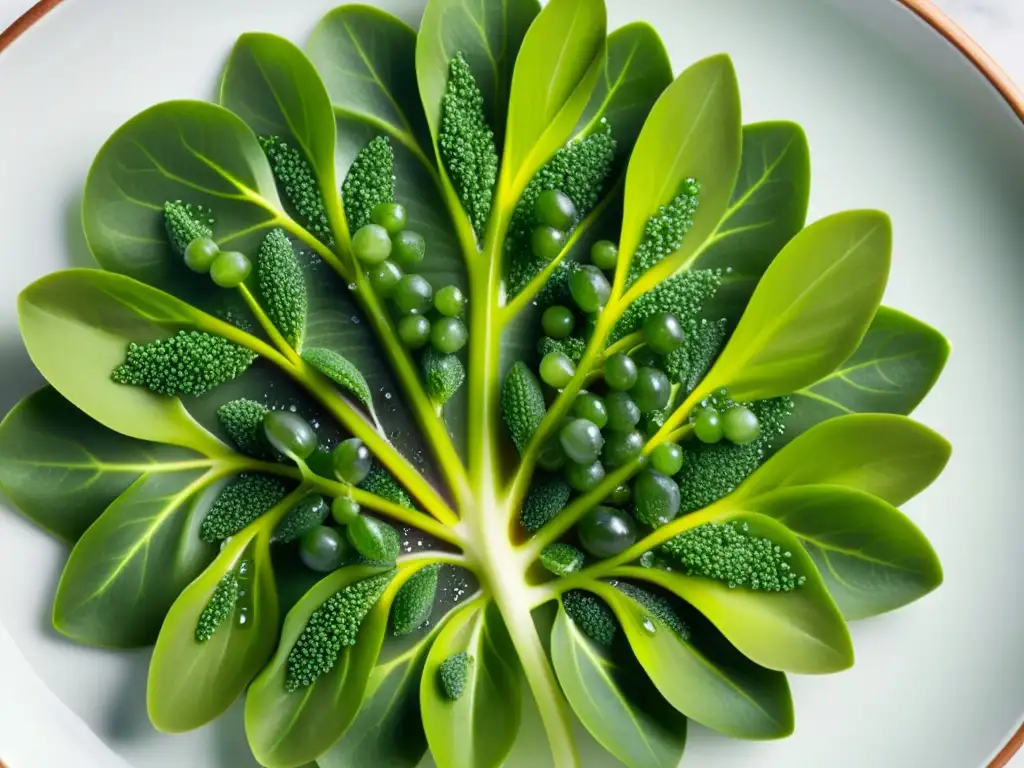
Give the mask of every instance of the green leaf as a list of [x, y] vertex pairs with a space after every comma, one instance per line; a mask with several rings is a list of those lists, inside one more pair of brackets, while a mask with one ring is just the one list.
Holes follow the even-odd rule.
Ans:
[[951, 445], [934, 431], [905, 417], [885, 414], [856, 414], [836, 418], [818, 424], [795, 439], [770, 459], [737, 489], [732, 499], [750, 498], [781, 489], [812, 485], [840, 486], [869, 493], [895, 506], [901, 505], [928, 487], [944, 469], [951, 454]]
[[543, 9], [527, 32], [516, 60], [509, 99], [508, 124], [502, 163], [502, 178], [507, 180], [517, 192], [525, 186], [541, 166], [566, 142], [584, 111], [603, 68], [606, 24], [606, 12], [603, 0], [551, 0]]
[[[279, 627], [279, 607], [270, 553], [266, 520], [261, 520], [230, 540], [212, 565], [182, 593], [171, 608], [159, 634], [149, 670], [147, 701], [150, 720], [161, 732], [179, 733], [195, 729], [219, 717], [235, 702], [273, 654]], [[209, 639], [201, 642], [197, 637], [197, 627], [218, 587], [225, 578], [233, 579], [237, 596]]]
[[355, 721], [339, 742], [317, 761], [320, 768], [350, 768], [354, 766], [386, 766], [390, 768], [414, 768], [419, 765], [428, 748], [422, 722], [419, 696], [420, 682], [427, 656], [436, 633], [432, 633], [396, 658], [377, 665], [371, 674], [363, 704]]
[[143, 387], [121, 385], [114, 382], [111, 373], [124, 359], [129, 342], [144, 343], [169, 336], [181, 329], [206, 331], [223, 336], [238, 330], [161, 291], [121, 275], [87, 268], [59, 271], [37, 281], [20, 293], [18, 311], [23, 338], [33, 363], [56, 390], [92, 418], [110, 429], [130, 437], [185, 447], [213, 456], [228, 454], [229, 449], [190, 417], [179, 399], [156, 394]]
[[709, 317], [726, 317], [735, 322], [742, 314], [762, 275], [782, 248], [804, 227], [810, 194], [810, 157], [806, 135], [798, 124], [787, 122], [767, 122], [745, 126], [743, 130], [742, 157], [738, 181], [728, 208], [713, 234], [687, 264], [690, 269], [723, 269], [722, 285], [704, 313]]
[[51, 387], [44, 387], [19, 402], [0, 425], [0, 487], [21, 511], [34, 522], [69, 543], [74, 543], [111, 503], [140, 477], [170, 472], [211, 463], [203, 457], [191, 451], [123, 436], [90, 419]]
[[688, 68], [665, 90], [652, 109], [641, 131], [627, 169], [622, 233], [620, 241], [620, 263], [628, 263], [641, 241], [649, 217], [674, 199], [685, 179], [694, 178], [701, 184], [698, 212], [681, 249], [663, 262], [668, 275], [676, 270], [670, 264], [682, 264], [712, 234], [728, 207], [740, 167], [742, 129], [739, 93], [735, 70], [729, 56], [719, 55], [701, 61]]
[[786, 678], [782, 673], [759, 667], [736, 650], [711, 626], [697, 617], [686, 619], [692, 637], [685, 639], [661, 621], [642, 605], [614, 587], [600, 584], [593, 586], [614, 611], [637, 658], [656, 688], [671, 707], [705, 726], [735, 738], [756, 739], [782, 738], [792, 733], [794, 724], [792, 703]]
[[538, 0], [509, 0], [481, 3], [474, 0], [429, 0], [424, 11], [416, 43], [416, 75], [420, 96], [431, 133], [436, 144], [441, 122], [442, 99], [447, 85], [450, 62], [459, 51], [463, 54], [472, 71], [484, 98], [484, 110], [497, 141], [501, 145], [512, 77], [512, 70], [527, 30], [540, 11]]
[[857, 348], [877, 310], [888, 277], [892, 240], [891, 222], [885, 214], [874, 211], [853, 211], [830, 216], [806, 228], [785, 247], [764, 274], [727, 346], [701, 385], [703, 393], [725, 386], [737, 401], [764, 399], [793, 392], [829, 374]]
[[89, 172], [83, 199], [83, 221], [88, 245], [101, 266], [168, 290], [185, 286], [190, 293], [208, 296], [220, 291], [210, 280], [197, 278], [172, 251], [164, 227], [164, 203], [179, 200], [213, 209], [215, 216], [214, 237], [221, 247], [255, 256], [266, 230], [279, 224], [281, 205], [269, 165], [257, 140], [245, 123], [226, 109], [203, 101], [170, 101], [149, 108], [120, 127], [100, 150]]
[[629, 567], [617, 569], [615, 575], [654, 583], [674, 593], [707, 617], [734, 646], [753, 662], [769, 669], [804, 674], [837, 673], [853, 664], [853, 649], [846, 625], [819, 574], [814, 562], [802, 548], [797, 538], [783, 524], [763, 515], [745, 512], [732, 512], [715, 519], [717, 523], [736, 521], [747, 524], [750, 536], [765, 537], [793, 554], [789, 561], [794, 573], [807, 579], [804, 585], [791, 591], [778, 593], [732, 588], [720, 581], [652, 568]]
[[314, 66], [300, 49], [286, 39], [266, 33], [248, 33], [240, 36], [231, 54], [222, 79], [220, 94], [220, 103], [243, 119], [256, 134], [294, 140], [314, 170], [328, 219], [337, 239], [344, 240], [342, 233], [347, 231], [342, 208], [335, 168], [336, 125], [329, 95]]
[[373, 405], [369, 386], [359, 369], [345, 357], [339, 353], [329, 349], [319, 348], [308, 348], [302, 352], [302, 359], [313, 368], [346, 390], [363, 404], [372, 409]]
[[675, 768], [683, 754], [686, 736], [686, 718], [674, 709], [658, 692], [626, 647], [612, 653], [596, 644], [579, 631], [563, 609], [559, 609], [551, 635], [551, 660], [563, 692], [580, 721], [601, 745], [629, 768]]
[[625, 166], [630, 153], [655, 102], [673, 80], [672, 67], [663, 43], [655, 30], [645, 22], [634, 22], [616, 30], [608, 36], [602, 71], [580, 121], [581, 132], [593, 131], [603, 117], [610, 123], [616, 144], [616, 159], [609, 179], [614, 179]]
[[346, 5], [328, 12], [315, 27], [306, 45], [306, 52], [323, 79], [336, 113], [365, 122], [417, 154], [428, 166], [432, 164], [421, 148], [430, 145], [430, 137], [416, 85], [416, 32], [404, 22], [377, 8], [358, 5]]
[[[515, 741], [520, 722], [521, 683], [518, 656], [512, 644], [499, 611], [492, 603], [485, 606], [474, 602], [451, 615], [431, 649], [426, 661], [420, 688], [420, 700], [423, 723], [432, 755], [438, 764], [447, 768], [496, 768], [502, 765]], [[448, 657], [461, 652], [467, 652], [472, 659], [465, 693], [455, 701], [448, 699], [442, 691], [438, 678], [438, 668]]]
[[924, 398], [937, 380], [945, 365], [950, 351], [949, 342], [938, 331], [918, 320], [891, 308], [880, 307], [858, 348], [837, 369], [818, 381], [793, 394], [794, 412], [789, 420], [783, 442], [792, 439], [817, 423], [844, 414], [863, 412], [910, 414]]
[[218, 490], [213, 484], [218, 474], [200, 469], [188, 469], [142, 476], [107, 508], [75, 545], [61, 578], [55, 599], [53, 621], [58, 632], [87, 645], [122, 648], [144, 646], [154, 642], [165, 616], [180, 593], [213, 559], [216, 549], [199, 539], [199, 526]]
[[898, 509], [864, 492], [839, 487], [808, 486], [783, 490], [745, 501], [745, 508], [776, 519], [792, 531], [814, 561], [826, 586], [847, 620], [870, 617], [904, 606], [924, 596], [939, 586], [943, 578], [940, 562], [924, 534]]
[[275, 656], [248, 689], [245, 712], [246, 730], [250, 747], [257, 760], [269, 768], [292, 768], [314, 760], [329, 749], [346, 731], [356, 717], [384, 638], [391, 599], [400, 585], [398, 576], [363, 620], [356, 645], [342, 648], [332, 671], [316, 680], [312, 685], [288, 693], [286, 686], [289, 655], [312, 615], [326, 600], [345, 587], [388, 570], [374, 567], [355, 566], [343, 568], [325, 577], [297, 603], [286, 617]]

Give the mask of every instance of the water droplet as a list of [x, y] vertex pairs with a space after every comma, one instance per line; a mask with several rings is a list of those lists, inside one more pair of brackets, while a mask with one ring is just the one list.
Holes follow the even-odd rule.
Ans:
[[248, 607], [244, 606], [240, 606], [236, 612], [236, 622], [238, 626], [244, 628], [250, 625]]
[[645, 616], [642, 622], [643, 627], [649, 634], [654, 634], [656, 630], [655, 624], [653, 622], [650, 618]]
[[351, 323], [357, 325], [361, 322], [359, 317], [354, 315], [350, 318]]
[[351, 291], [355, 291], [357, 286], [354, 282], [350, 282], [347, 286], [347, 288]]
[[393, 396], [391, 392], [386, 392], [384, 395], [385, 400], [391, 400]]

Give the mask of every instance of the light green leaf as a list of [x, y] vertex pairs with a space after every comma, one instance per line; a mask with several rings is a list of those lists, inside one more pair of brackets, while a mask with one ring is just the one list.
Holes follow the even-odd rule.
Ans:
[[603, 0], [550, 0], [529, 28], [516, 61], [509, 100], [508, 124], [502, 161], [502, 178], [511, 183], [515, 199], [536, 172], [569, 138], [586, 105], [603, 69], [606, 22], [606, 12]]
[[885, 414], [859, 414], [838, 417], [818, 424], [799, 436], [771, 458], [737, 489], [732, 499], [746, 499], [781, 489], [813, 485], [840, 486], [869, 493], [895, 506], [901, 505], [928, 487], [943, 470], [951, 454], [951, 445], [935, 432], [905, 417]]
[[248, 689], [245, 712], [246, 730], [250, 747], [258, 761], [269, 768], [292, 768], [314, 760], [329, 749], [346, 731], [357, 715], [384, 638], [391, 601], [400, 584], [397, 577], [364, 619], [355, 645], [342, 648], [331, 672], [321, 677], [309, 686], [290, 692], [286, 688], [289, 655], [313, 614], [328, 599], [345, 587], [388, 570], [364, 566], [351, 566], [334, 572], [317, 583], [286, 615], [279, 645], [274, 657]]
[[885, 214], [873, 211], [853, 211], [830, 216], [806, 228], [788, 244], [766, 271], [729, 342], [699, 389], [705, 393], [724, 386], [737, 401], [762, 399], [789, 394], [828, 375], [857, 348], [877, 310], [888, 276], [892, 242], [891, 223]]
[[693, 637], [685, 639], [624, 592], [604, 584], [597, 584], [594, 589], [610, 606], [621, 623], [627, 639], [647, 675], [670, 706], [705, 726], [735, 738], [756, 739], [774, 739], [790, 735], [793, 730], [793, 707], [786, 678], [782, 673], [759, 667], [729, 645], [715, 629], [696, 617], [685, 619]]
[[514, 64], [528, 29], [540, 10], [538, 0], [507, 0], [481, 3], [474, 0], [428, 0], [420, 26], [415, 52], [416, 74], [420, 96], [433, 139], [436, 144], [441, 122], [442, 98], [446, 90], [450, 63], [456, 54], [462, 52], [484, 97], [484, 111], [497, 142], [501, 146]]
[[[510, 640], [501, 615], [494, 605], [466, 604], [451, 616], [432, 646], [425, 665], [420, 688], [420, 700], [423, 722], [431, 752], [436, 762], [446, 768], [499, 768], [513, 746], [519, 728], [521, 687], [518, 657]], [[450, 701], [442, 691], [438, 679], [438, 668], [449, 656], [465, 651], [472, 659], [465, 691], [457, 701]]]
[[838, 672], [853, 664], [853, 650], [850, 637], [843, 618], [826, 588], [813, 561], [801, 546], [797, 538], [783, 524], [763, 515], [745, 512], [723, 514], [716, 522], [736, 521], [749, 525], [749, 535], [767, 538], [793, 555], [788, 562], [794, 573], [807, 579], [805, 584], [791, 591], [777, 593], [730, 587], [721, 581], [651, 568], [629, 567], [615, 570], [617, 576], [655, 583], [680, 597], [709, 619], [726, 638], [750, 660], [766, 668], [800, 674], [818, 674]]
[[647, 221], [660, 207], [672, 202], [686, 178], [695, 178], [701, 185], [698, 211], [682, 248], [661, 264], [669, 275], [694, 252], [714, 231], [728, 207], [740, 167], [742, 129], [739, 93], [735, 70], [728, 56], [718, 55], [699, 62], [686, 69], [664, 92], [653, 107], [639, 136], [627, 170], [622, 235], [620, 241], [620, 259], [628, 263], [642, 240]]
[[421, 148], [430, 146], [430, 137], [416, 85], [416, 32], [402, 21], [379, 9], [362, 5], [345, 5], [330, 11], [315, 27], [306, 45], [306, 52], [322, 78], [335, 110], [340, 116], [357, 119], [372, 126], [412, 151], [428, 166], [433, 165]]
[[179, 399], [156, 394], [145, 388], [118, 384], [111, 379], [112, 371], [124, 361], [129, 342], [144, 343], [169, 336], [181, 329], [208, 331], [220, 335], [239, 334], [238, 330], [155, 288], [114, 273], [88, 269], [56, 271], [32, 284], [19, 296], [19, 319], [24, 340], [32, 361], [54, 388], [89, 416], [112, 430], [130, 437], [186, 447], [211, 456], [226, 455], [230, 450], [189, 416]]
[[949, 342], [935, 329], [895, 309], [880, 307], [857, 350], [832, 373], [794, 393], [794, 413], [787, 421], [787, 431], [783, 440], [791, 440], [818, 422], [845, 414], [863, 412], [910, 414], [929, 392], [943, 370], [950, 351]]
[[[149, 670], [147, 702], [150, 721], [162, 732], [178, 733], [195, 729], [219, 717], [234, 703], [273, 654], [279, 628], [279, 608], [269, 548], [270, 537], [265, 520], [260, 520], [228, 541], [225, 548], [205, 572], [183, 591], [171, 608], [159, 634]], [[237, 596], [209, 639], [201, 642], [197, 638], [197, 627], [218, 587], [226, 577], [236, 579]]]
[[99, 152], [89, 172], [83, 199], [83, 219], [87, 243], [101, 266], [168, 290], [209, 297], [219, 291], [209, 280], [198, 279], [171, 250], [164, 227], [164, 203], [178, 200], [212, 209], [215, 216], [214, 237], [222, 247], [255, 255], [266, 230], [278, 224], [281, 206], [271, 171], [257, 139], [241, 119], [222, 107], [199, 101], [174, 101], [158, 104], [137, 115], [116, 131]]
[[600, 647], [579, 631], [564, 610], [560, 608], [551, 635], [551, 660], [563, 692], [576, 715], [596, 740], [629, 768], [676, 768], [682, 755], [686, 738], [686, 718], [673, 709], [658, 692], [626, 647], [610, 651]]
[[428, 748], [423, 728], [420, 707], [420, 682], [427, 656], [436, 633], [432, 634], [392, 660], [378, 664], [371, 674], [363, 704], [355, 721], [338, 743], [317, 761], [320, 768], [350, 768], [354, 766], [386, 766], [390, 768], [414, 768], [419, 765]]
[[842, 487], [807, 486], [783, 490], [746, 501], [743, 507], [778, 520], [793, 532], [816, 564], [824, 582], [847, 620], [870, 617], [904, 606], [926, 595], [941, 584], [943, 576], [939, 560], [924, 534], [898, 509], [867, 493]]
[[687, 267], [691, 269], [723, 269], [722, 285], [705, 312], [709, 318], [725, 317], [735, 322], [742, 314], [762, 275], [782, 248], [802, 229], [805, 223], [810, 193], [810, 159], [807, 139], [800, 125], [788, 122], [768, 122], [744, 126], [742, 160], [737, 184], [728, 208], [714, 233], [690, 259]]
[[286, 39], [266, 33], [246, 33], [238, 39], [224, 72], [220, 94], [220, 103], [239, 116], [260, 136], [275, 136], [295, 141], [315, 173], [325, 210], [336, 239], [344, 242], [347, 232], [335, 170], [334, 158], [336, 135], [335, 119], [329, 95], [314, 66], [300, 49]]
[[21, 511], [34, 522], [70, 543], [74, 543], [111, 503], [141, 476], [171, 472], [212, 463], [207, 459], [189, 450], [125, 437], [88, 418], [51, 387], [44, 387], [21, 401], [0, 423], [0, 487]]
[[108, 507], [75, 545], [59, 583], [52, 617], [56, 630], [79, 642], [91, 645], [122, 648], [145, 646], [155, 641], [164, 618], [180, 592], [213, 560], [216, 549], [199, 539], [199, 527], [217, 493], [217, 473], [201, 469], [188, 469], [161, 474], [143, 475]]

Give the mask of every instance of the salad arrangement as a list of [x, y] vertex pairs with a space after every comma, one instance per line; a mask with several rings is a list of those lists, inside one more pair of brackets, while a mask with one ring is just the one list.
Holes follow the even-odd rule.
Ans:
[[803, 130], [787, 121], [743, 125], [736, 73], [727, 55], [701, 60], [674, 77], [660, 38], [644, 23], [607, 32], [603, 0], [428, 1], [418, 32], [373, 7], [346, 5], [322, 18], [303, 49], [271, 33], [242, 34], [224, 70], [219, 104], [183, 100], [158, 104], [125, 123], [100, 150], [86, 183], [82, 220], [100, 269], [59, 271], [24, 289], [18, 308], [25, 346], [50, 385], [24, 399], [0, 425], [0, 485], [26, 516], [73, 545], [54, 603], [54, 627], [74, 641], [113, 649], [155, 645], [148, 683], [148, 711], [156, 729], [180, 733], [210, 723], [241, 697], [253, 756], [268, 767], [416, 766], [428, 750], [440, 768], [502, 766], [520, 735], [523, 696], [536, 705], [555, 766], [579, 766], [572, 725], [577, 719], [614, 758], [633, 768], [679, 764], [689, 718], [736, 739], [775, 739], [791, 734], [795, 716], [785, 673], [837, 673], [854, 662], [846, 622], [900, 608], [937, 588], [943, 573], [928, 540], [899, 509], [941, 473], [951, 449], [940, 436], [907, 417], [941, 373], [949, 346], [936, 330], [881, 304], [891, 258], [891, 223], [880, 211], [841, 212], [806, 226], [810, 158]]

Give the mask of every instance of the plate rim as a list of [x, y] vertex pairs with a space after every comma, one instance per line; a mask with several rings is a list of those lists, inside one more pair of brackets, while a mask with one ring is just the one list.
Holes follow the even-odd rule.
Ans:
[[[920, 19], [962, 54], [989, 82], [1003, 98], [1019, 120], [1024, 124], [1024, 93], [1010, 76], [980, 44], [931, 0], [895, 0]], [[39, 0], [0, 33], [0, 54], [28, 31], [51, 11], [66, 0]], [[987, 768], [1006, 768], [1010, 762], [1024, 747], [1024, 720], [989, 763]], [[4, 762], [0, 758], [0, 768], [7, 768]]]

